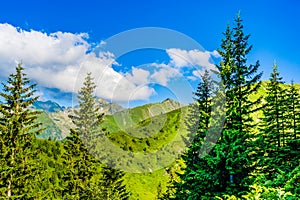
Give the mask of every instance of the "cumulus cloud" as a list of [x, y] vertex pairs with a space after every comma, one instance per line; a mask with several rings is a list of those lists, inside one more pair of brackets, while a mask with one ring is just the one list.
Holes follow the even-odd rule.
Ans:
[[[137, 99], [147, 99], [153, 93], [153, 89], [144, 86], [140, 89], [139, 84], [143, 83], [139, 76], [146, 73], [135, 69], [131, 77], [125, 77], [120, 73], [113, 69], [111, 65], [119, 65], [111, 52], [101, 52], [97, 55], [90, 51], [91, 46], [87, 41], [88, 35], [84, 33], [77, 34], [61, 32], [57, 32], [49, 34], [34, 30], [26, 31], [8, 24], [0, 24], [0, 68], [1, 72], [0, 76], [5, 77], [14, 71], [15, 62], [22, 62], [26, 68], [26, 72], [30, 78], [36, 81], [40, 86], [59, 89], [65, 92], [77, 92], [81, 85], [87, 72], [92, 72], [97, 84], [96, 95], [105, 98], [110, 98], [117, 101], [126, 101], [132, 91], [139, 90], [139, 94], [130, 95]], [[100, 45], [105, 45], [105, 42], [101, 42]]]
[[26, 64], [32, 66], [39, 65], [43, 65], [47, 64], [49, 68], [50, 67], [54, 67], [62, 64], [66, 65], [73, 64], [84, 55], [86, 51], [90, 45], [86, 42], [87, 34], [77, 34], [57, 32], [49, 35], [48, 34], [33, 30], [29, 31], [25, 31], [8, 24], [0, 24], [0, 56], [1, 60], [10, 60], [8, 61], [17, 60], [26, 60]]
[[126, 73], [126, 78], [131, 81], [137, 85], [143, 84], [147, 84], [149, 82], [150, 72], [146, 70], [134, 67], [132, 67], [132, 72], [130, 73]]
[[178, 69], [175, 69], [170, 66], [166, 64], [156, 64], [154, 63], [150, 66], [153, 66], [158, 69], [155, 69], [153, 74], [151, 75], [151, 79], [152, 81], [160, 84], [164, 86], [167, 86], [168, 82], [172, 79], [177, 77], [181, 77], [182, 76], [179, 72]]
[[211, 52], [209, 51], [201, 51], [197, 49], [191, 50], [186, 50], [175, 48], [170, 48], [172, 49], [167, 49], [167, 53], [170, 57], [170, 61], [169, 65], [174, 67], [178, 69], [187, 68], [191, 71], [192, 71], [190, 75], [187, 75], [187, 78], [194, 81], [195, 80], [202, 77], [201, 76], [205, 70], [211, 71], [212, 70], [216, 70], [215, 66], [212, 62], [212, 58], [220, 58], [220, 57], [219, 53], [215, 50]]
[[180, 68], [190, 66], [199, 66], [210, 69], [214, 69], [215, 65], [210, 61], [212, 55], [215, 56], [217, 52], [215, 51], [211, 52], [207, 51], [201, 51], [196, 49], [194, 50], [185, 50], [174, 48], [170, 48], [172, 49], [167, 49], [167, 52], [171, 60], [170, 63], [171, 64], [178, 68]]

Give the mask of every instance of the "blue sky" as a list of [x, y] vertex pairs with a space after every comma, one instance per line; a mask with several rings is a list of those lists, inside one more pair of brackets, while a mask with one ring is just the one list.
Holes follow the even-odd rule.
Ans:
[[[90, 56], [78, 59], [88, 49], [92, 52], [94, 47], [119, 33], [136, 28], [151, 27], [158, 27], [170, 29], [183, 34], [199, 43], [209, 54], [211, 62], [215, 57], [213, 52], [218, 49], [222, 38], [222, 34], [228, 23], [232, 23], [236, 15], [240, 11], [244, 22], [245, 32], [251, 34], [249, 42], [253, 45], [253, 49], [248, 58], [250, 64], [259, 59], [261, 65], [260, 70], [264, 72], [263, 79], [268, 79], [274, 59], [276, 60], [281, 74], [286, 82], [294, 81], [300, 84], [300, 39], [300, 3], [296, 0], [281, 1], [277, 0], [251, 1], [226, 0], [204, 1], [200, 0], [186, 1], [153, 0], [149, 1], [61, 1], [53, 0], [49, 1], [10, 1], [1, 2], [0, 11], [0, 29], [3, 33], [1, 40], [12, 37], [9, 43], [0, 43], [0, 77], [1, 81], [5, 80], [5, 76], [13, 69], [6, 65], [14, 65], [16, 60], [21, 60], [29, 68], [28, 75], [39, 84], [40, 95], [45, 99], [52, 99], [69, 106], [72, 99], [71, 88], [77, 88], [66, 74], [79, 73], [74, 71], [80, 60], [86, 61], [78, 65], [82, 66], [107, 62], [112, 68], [104, 72], [111, 75], [104, 79], [99, 78], [103, 71], [96, 77], [98, 85], [104, 85], [115, 78], [119, 81], [125, 78], [130, 89], [138, 95], [131, 94], [129, 99], [134, 100], [139, 104], [155, 101], [159, 101], [169, 96], [187, 103], [191, 97], [189, 89], [183, 87], [185, 80], [193, 88], [199, 80], [186, 78], [191, 75], [192, 70], [178, 65], [176, 58], [172, 58], [170, 52], [191, 56], [197, 54], [192, 48], [186, 49], [183, 44], [178, 46], [174, 45], [173, 50], [168, 50], [146, 49], [133, 51], [117, 58], [110, 54], [103, 52], [100, 63]], [[116, 101], [129, 102], [120, 97], [99, 91], [97, 95]], [[173, 65], [182, 78], [173, 73], [162, 76], [164, 67]], [[14, 32], [15, 27], [28, 33], [21, 36]], [[146, 71], [150, 71], [149, 78], [146, 82], [137, 78], [142, 76], [147, 77]], [[16, 45], [12, 41], [18, 41], [26, 45], [16, 44], [20, 51], [10, 46]], [[154, 63], [161, 67], [156, 69], [159, 74], [153, 75]], [[53, 38], [58, 38], [61, 44], [53, 44]], [[45, 56], [47, 50], [47, 44], [52, 48]], [[102, 87], [102, 91], [111, 89]], [[132, 74], [135, 69], [136, 77]], [[122, 91], [128, 93], [124, 87]], [[169, 78], [166, 83], [165, 78]]]

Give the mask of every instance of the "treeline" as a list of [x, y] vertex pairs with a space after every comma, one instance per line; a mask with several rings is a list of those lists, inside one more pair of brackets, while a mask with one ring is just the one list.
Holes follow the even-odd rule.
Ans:
[[124, 173], [120, 171], [106, 166], [102, 164], [91, 155], [93, 153], [87, 148], [91, 148], [91, 141], [90, 137], [103, 137], [103, 130], [99, 130], [99, 124], [101, 123], [103, 116], [95, 106], [96, 98], [92, 95], [95, 87], [90, 74], [87, 75], [83, 86], [79, 92], [78, 96], [79, 102], [79, 110], [74, 112], [74, 115], [70, 116], [74, 124], [75, 128], [70, 130], [70, 135], [64, 140], [59, 142], [50, 139], [46, 140], [36, 138], [42, 131], [42, 125], [36, 121], [41, 112], [32, 110], [30, 107], [38, 97], [34, 95], [34, 89], [35, 85], [30, 83], [21, 64], [16, 67], [16, 73], [9, 76], [7, 83], [3, 84], [3, 90], [0, 94], [4, 101], [0, 106], [0, 199], [108, 199], [128, 199], [129, 195], [123, 182]]
[[[169, 185], [170, 189], [160, 199], [282, 199], [300, 199], [300, 101], [299, 92], [293, 82], [288, 85], [284, 85], [275, 62], [270, 78], [266, 83], [264, 96], [259, 96], [258, 91], [262, 84], [260, 80], [262, 73], [258, 72], [259, 62], [248, 64], [247, 55], [253, 47], [248, 44], [249, 35], [244, 34], [244, 28], [239, 14], [233, 28], [228, 24], [219, 52], [222, 57], [220, 64], [216, 66], [218, 70], [217, 74], [221, 80], [222, 92], [226, 100], [224, 109], [225, 119], [220, 135], [216, 142], [212, 142], [213, 135], [209, 133], [211, 121], [213, 106], [218, 107], [219, 100], [213, 101], [211, 100], [220, 97], [215, 90], [221, 87], [212, 80], [208, 72], [204, 74], [195, 94], [198, 105], [198, 127], [190, 147], [183, 156], [186, 166], [183, 173], [179, 174], [180, 181], [170, 181]], [[213, 147], [211, 151], [203, 153], [201, 149], [204, 145]]]

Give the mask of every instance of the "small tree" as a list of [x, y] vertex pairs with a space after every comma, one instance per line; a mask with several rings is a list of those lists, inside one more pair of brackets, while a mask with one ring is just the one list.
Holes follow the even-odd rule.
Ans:
[[18, 64], [16, 68], [16, 73], [9, 76], [6, 84], [2, 84], [5, 91], [0, 93], [0, 96], [4, 99], [4, 103], [0, 105], [0, 167], [1, 174], [0, 177], [0, 193], [1, 197], [16, 198], [22, 198], [27, 199], [32, 198], [36, 195], [33, 190], [35, 181], [34, 177], [37, 176], [39, 171], [35, 164], [34, 158], [36, 153], [32, 148], [35, 139], [35, 135], [39, 134], [43, 130], [39, 128], [41, 124], [36, 122], [39, 113], [41, 112], [31, 110], [30, 107], [38, 97], [34, 96], [35, 90], [34, 91], [35, 84], [30, 84], [30, 80], [25, 76], [24, 69], [21, 64]]

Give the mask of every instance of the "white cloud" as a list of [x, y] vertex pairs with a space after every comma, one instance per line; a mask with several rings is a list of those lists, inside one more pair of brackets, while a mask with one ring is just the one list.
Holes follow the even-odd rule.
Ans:
[[176, 77], [180, 77], [181, 75], [178, 70], [173, 68], [169, 65], [163, 64], [158, 64], [154, 63], [150, 66], [152, 66], [159, 69], [155, 69], [153, 74], [151, 74], [151, 79], [152, 81], [160, 84], [164, 86], [167, 86], [168, 82], [172, 79]]
[[193, 77], [201, 78], [201, 77], [204, 73], [203, 72], [205, 71], [200, 70], [202, 71], [198, 70], [195, 70], [191, 73], [195, 76]]
[[132, 67], [132, 72], [130, 73], [126, 73], [126, 78], [137, 85], [146, 84], [150, 81], [149, 80], [150, 72], [146, 70], [138, 68]]
[[32, 30], [30, 31], [25, 31], [12, 26], [8, 24], [0, 24], [0, 56], [1, 60], [21, 60], [25, 62], [26, 59], [26, 65], [42, 65], [48, 64], [50, 67], [63, 64], [65, 65], [72, 64], [77, 60], [81, 58], [89, 47], [89, 45], [84, 39], [88, 36], [85, 34], [75, 34], [58, 32], [48, 35], [44, 33]]
[[218, 52], [217, 50], [213, 50], [215, 51], [211, 52], [211, 55], [215, 57], [216, 58], [220, 58], [221, 56]]
[[[96, 95], [105, 98], [110, 98], [117, 101], [126, 101], [134, 90], [135, 94], [131, 96], [137, 99], [147, 99], [153, 93], [153, 89], [144, 86], [141, 90], [140, 84], [142, 83], [138, 76], [141, 72], [136, 70], [133, 75], [131, 80], [127, 79], [123, 75], [112, 68], [112, 65], [119, 65], [116, 61], [113, 54], [109, 52], [99, 52], [99, 56], [93, 53], [88, 53], [91, 46], [86, 40], [88, 35], [84, 33], [78, 34], [58, 32], [49, 34], [32, 30], [26, 31], [8, 24], [0, 24], [0, 68], [1, 72], [0, 76], [6, 77], [10, 73], [14, 72], [15, 61], [22, 62], [26, 68], [26, 72], [30, 78], [35, 80], [41, 87], [57, 88], [65, 92], [69, 92], [78, 91], [82, 83], [87, 72], [92, 72], [97, 84]], [[102, 42], [99, 44], [103, 45], [106, 43]]]
[[201, 76], [205, 70], [216, 70], [215, 66], [212, 62], [212, 57], [216, 58], [220, 58], [220, 57], [219, 53], [215, 50], [211, 52], [209, 51], [201, 51], [196, 49], [192, 50], [185, 50], [174, 48], [170, 48], [172, 49], [167, 49], [167, 53], [171, 59], [169, 65], [174, 67], [178, 69], [189, 68], [187, 69], [191, 71], [191, 75], [187, 75], [187, 79], [191, 80], [195, 80], [202, 77]]
[[174, 48], [170, 48], [172, 49], [167, 49], [167, 52], [171, 60], [170, 62], [173, 66], [177, 68], [188, 67], [198, 66], [203, 67], [209, 69], [214, 69], [215, 65], [211, 63], [210, 59], [212, 54], [213, 56], [217, 55], [215, 51], [211, 52], [207, 51], [200, 51], [196, 49], [194, 50], [188, 50], [190, 51]]

